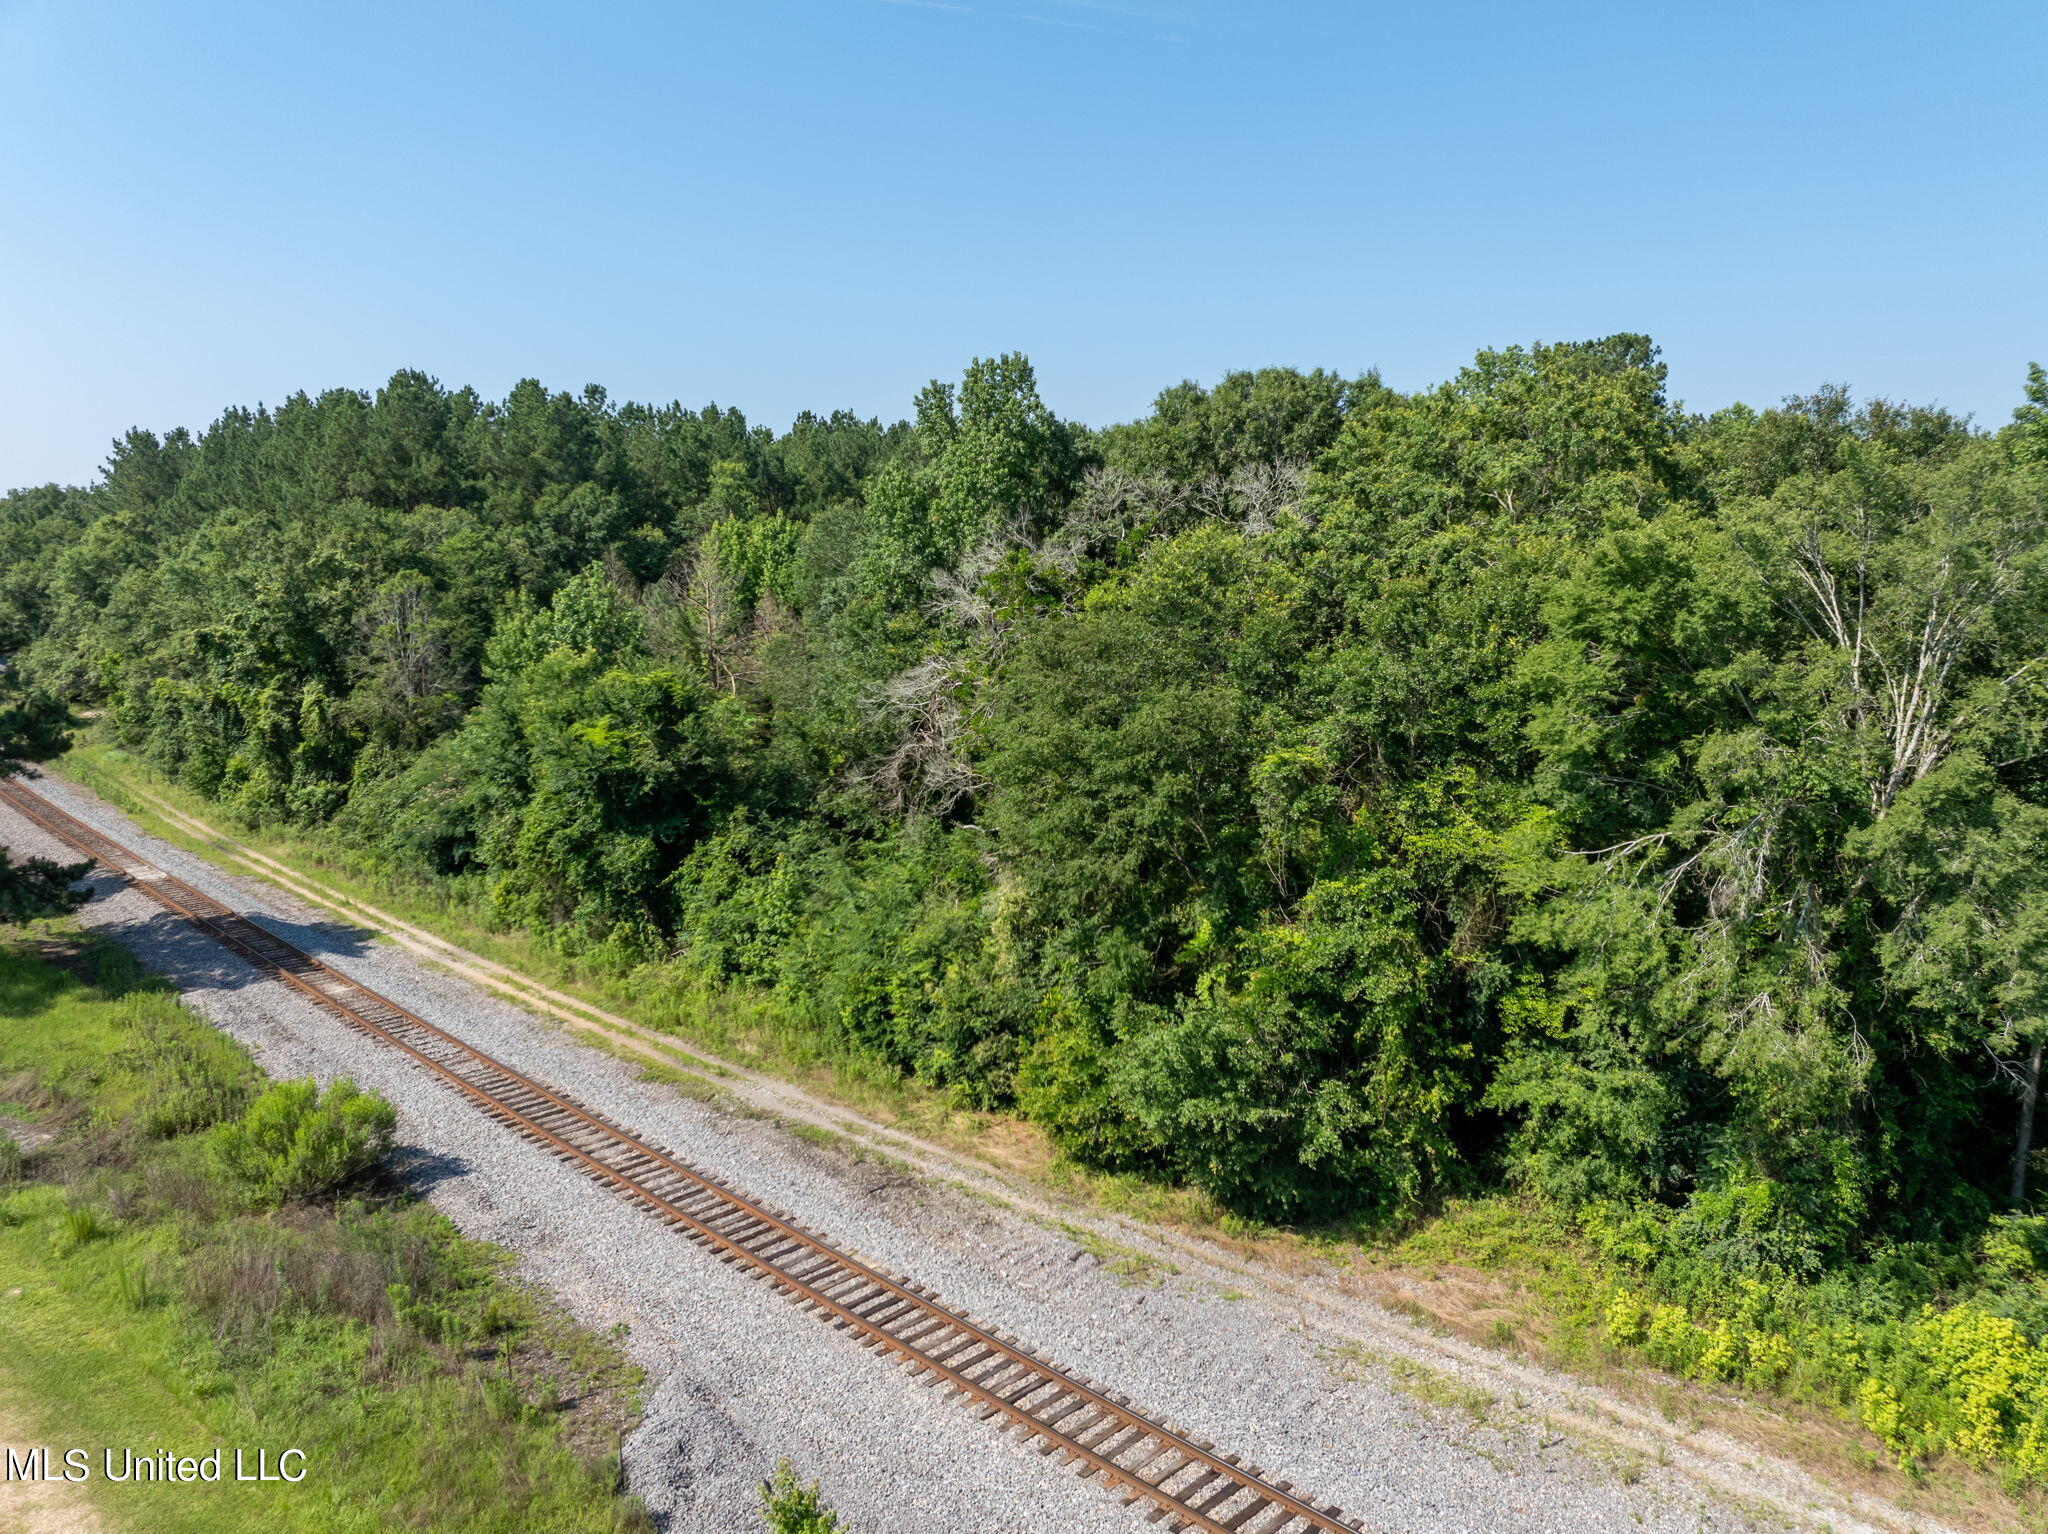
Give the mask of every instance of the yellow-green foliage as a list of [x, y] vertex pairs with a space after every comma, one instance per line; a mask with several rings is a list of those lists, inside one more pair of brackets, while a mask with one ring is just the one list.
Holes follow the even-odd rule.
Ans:
[[1762, 1386], [1775, 1385], [1785, 1377], [1793, 1358], [1793, 1343], [1780, 1332], [1758, 1329], [1741, 1320], [1724, 1317], [1697, 1323], [1683, 1305], [1650, 1303], [1633, 1292], [1622, 1288], [1610, 1296], [1605, 1315], [1607, 1337], [1618, 1345], [1640, 1347], [1655, 1363], [1676, 1373], [1707, 1380], [1732, 1380]]
[[2048, 1245], [2048, 1216], [2019, 1216], [2007, 1215], [1994, 1220], [1979, 1242], [1980, 1259], [1987, 1273], [1997, 1278], [2022, 1279], [2041, 1273], [2043, 1248]]
[[1843, 1383], [1854, 1414], [1903, 1464], [1946, 1452], [1978, 1468], [1996, 1468], [2013, 1481], [2034, 1481], [2048, 1474], [2048, 1344], [2031, 1340], [2016, 1322], [1967, 1303], [1938, 1308], [1929, 1304], [1904, 1325], [1880, 1326], [1883, 1358], [1863, 1373], [1869, 1351], [1847, 1326], [1809, 1325], [1786, 1332], [1755, 1329], [1737, 1317], [1697, 1318], [1682, 1305], [1651, 1302], [1630, 1289], [1616, 1289], [1604, 1308], [1605, 1331], [1611, 1343], [1640, 1350], [1661, 1367], [1696, 1379], [1776, 1385], [1799, 1363], [1812, 1378]]
[[[1906, 1329], [1905, 1346], [1889, 1377], [1873, 1379], [1859, 1393], [1859, 1403], [1867, 1399], [1875, 1416], [1866, 1414], [1865, 1421], [1901, 1456], [1947, 1450], [1976, 1467], [2000, 1466], [2019, 1479], [2036, 1479], [2048, 1470], [2048, 1349], [2028, 1339], [2017, 1323], [1966, 1304], [1939, 1311], [1927, 1306]], [[1926, 1380], [1923, 1389], [1912, 1390], [1916, 1374]]]

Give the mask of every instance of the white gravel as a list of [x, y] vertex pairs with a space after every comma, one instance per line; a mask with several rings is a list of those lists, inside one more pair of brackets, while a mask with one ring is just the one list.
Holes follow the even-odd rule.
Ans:
[[[68, 785], [45, 778], [36, 790], [140, 853], [422, 1016], [617, 1117], [697, 1165], [798, 1216], [878, 1264], [905, 1271], [949, 1300], [1387, 1534], [1508, 1534], [1731, 1530], [1784, 1526], [1705, 1497], [1698, 1485], [1660, 1466], [1588, 1449], [1505, 1402], [1480, 1417], [1403, 1394], [1376, 1363], [1341, 1354], [1307, 1311], [1186, 1276], [1129, 1288], [1070, 1240], [1010, 1211], [809, 1145], [771, 1123], [687, 1098], [536, 1019], [266, 886], [225, 876]], [[1146, 1520], [651, 1221], [631, 1217], [564, 1166], [468, 1108], [416, 1070], [243, 964], [111, 877], [99, 874], [81, 922], [120, 942], [182, 989], [189, 1004], [251, 1047], [271, 1075], [352, 1076], [393, 1100], [416, 1180], [465, 1233], [504, 1245], [588, 1327], [630, 1326], [628, 1346], [651, 1380], [644, 1422], [625, 1447], [629, 1479], [668, 1530], [758, 1531], [756, 1486], [783, 1456], [821, 1483], [853, 1534], [1088, 1534], [1150, 1530]], [[0, 838], [16, 854], [76, 859], [33, 825], [0, 805]]]

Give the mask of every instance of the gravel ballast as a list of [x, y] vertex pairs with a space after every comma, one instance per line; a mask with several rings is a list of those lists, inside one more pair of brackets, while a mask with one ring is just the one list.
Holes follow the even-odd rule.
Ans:
[[[1668, 1468], [1585, 1446], [1507, 1401], [1479, 1411], [1450, 1392], [1403, 1390], [1381, 1362], [1341, 1343], [1302, 1309], [1186, 1274], [1133, 1283], [1058, 1231], [950, 1188], [815, 1147], [773, 1123], [688, 1097], [468, 984], [254, 881], [229, 878], [67, 784], [44, 778], [35, 790], [120, 842], [431, 1022], [622, 1121], [704, 1171], [792, 1211], [812, 1229], [882, 1266], [901, 1270], [973, 1314], [1387, 1534], [1749, 1529], [1785, 1526], [1717, 1500]], [[757, 1484], [785, 1457], [822, 1488], [852, 1534], [1075, 1534], [1152, 1529], [1143, 1516], [892, 1367], [673, 1233], [637, 1214], [276, 981], [266, 979], [109, 874], [94, 874], [95, 896], [78, 918], [181, 988], [189, 1005], [249, 1046], [273, 1077], [350, 1075], [392, 1099], [416, 1183], [467, 1235], [501, 1244], [583, 1324], [600, 1331], [625, 1323], [628, 1348], [650, 1377], [644, 1422], [624, 1447], [629, 1481], [668, 1530], [758, 1531]], [[76, 857], [13, 810], [0, 807], [0, 837], [16, 856]]]

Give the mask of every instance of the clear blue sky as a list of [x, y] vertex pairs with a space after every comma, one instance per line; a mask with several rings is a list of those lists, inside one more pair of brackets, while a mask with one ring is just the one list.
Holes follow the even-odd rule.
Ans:
[[334, 385], [373, 386], [402, 365], [498, 394], [527, 374], [564, 389], [602, 381], [616, 397], [732, 403], [777, 426], [802, 407], [903, 415], [918, 384], [995, 350], [1027, 350], [1055, 409], [1091, 423], [1131, 417], [1166, 383], [1269, 363], [1381, 370], [1403, 388], [1443, 378], [1480, 346], [1644, 329], [1664, 345], [1676, 392], [1697, 408], [1774, 399], [1828, 381], [2006, 419], [2029, 359], [2048, 357], [2048, 4], [1646, 0], [1607, 4], [1242, 0], [749, 0], [583, 3], [0, 1], [0, 485], [89, 478], [124, 427], [207, 423], [221, 408]]

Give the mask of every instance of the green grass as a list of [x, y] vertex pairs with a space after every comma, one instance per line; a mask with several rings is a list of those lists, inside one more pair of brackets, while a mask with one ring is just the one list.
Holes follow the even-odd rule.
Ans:
[[1325, 1347], [1321, 1352], [1325, 1364], [1337, 1378], [1352, 1381], [1380, 1380], [1435, 1414], [1459, 1414], [1471, 1425], [1483, 1424], [1497, 1400], [1491, 1392], [1468, 1385], [1447, 1373], [1399, 1355], [1379, 1355], [1354, 1342]]
[[581, 1332], [544, 1299], [507, 1278], [504, 1253], [461, 1238], [447, 1222], [393, 1188], [342, 1203], [253, 1211], [214, 1167], [203, 1122], [233, 1113], [260, 1079], [243, 1051], [138, 976], [123, 955], [48, 928], [0, 945], [0, 1110], [45, 1134], [0, 1193], [0, 1411], [54, 1448], [164, 1450], [197, 1457], [214, 1449], [303, 1450], [309, 1471], [301, 1484], [156, 1485], [87, 1481], [76, 1488], [113, 1526], [154, 1531], [454, 1529], [593, 1533], [645, 1527], [645, 1515], [617, 1490], [616, 1433], [627, 1424], [638, 1377], [612, 1344]]
[[1062, 1221], [1058, 1228], [1108, 1272], [1124, 1287], [1153, 1287], [1180, 1272], [1173, 1264], [1080, 1227]]

